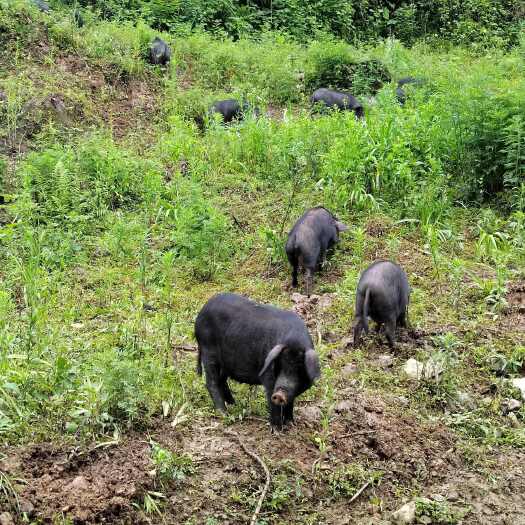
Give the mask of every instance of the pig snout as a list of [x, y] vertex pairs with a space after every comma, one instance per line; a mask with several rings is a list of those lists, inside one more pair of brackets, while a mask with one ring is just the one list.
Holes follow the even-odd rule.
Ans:
[[279, 406], [283, 406], [287, 404], [288, 402], [288, 396], [286, 391], [282, 389], [278, 389], [271, 395], [271, 400], [273, 404]]

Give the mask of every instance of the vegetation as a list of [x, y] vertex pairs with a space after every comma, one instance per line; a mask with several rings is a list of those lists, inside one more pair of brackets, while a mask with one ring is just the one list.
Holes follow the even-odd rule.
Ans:
[[[195, 356], [179, 350], [193, 341], [193, 321], [200, 307], [214, 292], [230, 290], [291, 309], [288, 267], [283, 248], [288, 227], [307, 207], [324, 204], [351, 228], [316, 284], [316, 293], [334, 295], [333, 303], [317, 319], [316, 347], [323, 360], [323, 379], [302, 398], [323, 406], [323, 414], [310, 435], [323, 461], [331, 456], [335, 403], [346, 384], [340, 370], [351, 361], [357, 364], [359, 390], [386, 399], [392, 394], [408, 398], [406, 412], [422, 424], [446, 425], [472, 465], [491, 447], [524, 448], [525, 408], [517, 410], [512, 420], [502, 411], [506, 398], [520, 398], [507, 379], [523, 375], [525, 359], [521, 305], [525, 275], [525, 40], [519, 35], [524, 12], [515, 1], [457, 2], [356, 2], [108, 1], [52, 2], [52, 13], [42, 13], [28, 1], [0, 1], [0, 429], [0, 438], [7, 448], [40, 441], [84, 445], [111, 435], [146, 431], [163, 417], [175, 417], [172, 428], [185, 428], [195, 418], [211, 418], [213, 409], [202, 381], [195, 375]], [[358, 273], [379, 256], [401, 261], [413, 286], [410, 315], [413, 328], [424, 336], [422, 348], [403, 341], [392, 372], [372, 365], [381, 340], [370, 337], [365, 347], [332, 355], [350, 332]], [[151, 514], [162, 514], [169, 485], [200, 476], [189, 455], [157, 443], [150, 442], [156, 481], [136, 507]], [[354, 496], [366, 481], [375, 491], [387, 484], [382, 470], [367, 464], [338, 462], [315, 478], [327, 503]], [[273, 484], [264, 508], [269, 521], [305, 500], [302, 476], [273, 464]], [[312, 90], [323, 85], [350, 90], [365, 104], [366, 118], [358, 122], [351, 113], [311, 114], [308, 98]], [[195, 123], [212, 101], [228, 97], [245, 98], [263, 113], [229, 126], [211, 120], [203, 131]], [[232, 407], [225, 424], [265, 415], [265, 399], [242, 385], [233, 385], [238, 404]], [[399, 369], [411, 357], [439, 362], [444, 373], [413, 385]], [[169, 68], [154, 68], [145, 61], [148, 44], [159, 33], [174, 50]], [[457, 515], [445, 505], [420, 505], [416, 512], [444, 523], [456, 523]], [[395, 95], [396, 80], [409, 75], [425, 79], [421, 86], [407, 86], [408, 103], [400, 107]], [[0, 503], [18, 504], [15, 480], [0, 471]], [[231, 491], [232, 504], [255, 507], [254, 482]], [[478, 398], [475, 408], [455, 409], [452, 402], [465, 390]], [[72, 9], [80, 9], [85, 23], [78, 28]]]

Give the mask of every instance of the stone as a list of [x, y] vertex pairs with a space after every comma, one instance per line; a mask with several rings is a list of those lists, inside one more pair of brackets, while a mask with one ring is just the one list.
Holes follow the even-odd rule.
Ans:
[[411, 358], [404, 364], [403, 370], [408, 377], [415, 380], [419, 380], [423, 373], [424, 365], [420, 362], [413, 358]]
[[89, 485], [89, 484], [85, 477], [81, 476], [76, 476], [73, 480], [69, 485], [69, 489], [75, 491], [79, 491], [88, 489]]
[[395, 401], [402, 407], [406, 407], [410, 404], [409, 399], [404, 396], [399, 396], [395, 398]]
[[394, 357], [391, 355], [387, 354], [383, 354], [378, 357], [377, 361], [379, 366], [383, 368], [389, 368], [393, 366], [394, 362]]
[[431, 497], [431, 499], [437, 502], [438, 502], [442, 503], [446, 501], [446, 499], [443, 495], [439, 494], [433, 494]]
[[341, 373], [343, 377], [347, 378], [357, 373], [358, 372], [358, 368], [356, 364], [354, 363], [350, 363], [346, 365], [342, 369]]
[[424, 379], [435, 380], [437, 381], [444, 370], [443, 366], [439, 362], [429, 359], [425, 364], [413, 358], [410, 358], [405, 364], [403, 368], [404, 371], [409, 378], [416, 380]]
[[510, 421], [510, 425], [514, 428], [521, 428], [521, 425], [515, 413], [513, 412], [512, 412], [508, 414], [507, 417]]
[[525, 400], [525, 377], [521, 377], [523, 378], [515, 378], [511, 380], [512, 385], [519, 390], [520, 390], [522, 398]]
[[20, 512], [27, 515], [27, 517], [29, 517], [33, 516], [35, 510], [34, 506], [29, 500], [21, 499], [20, 500]]
[[4, 512], [0, 514], [0, 525], [14, 525], [14, 520], [11, 514], [7, 512]]
[[414, 501], [405, 504], [392, 514], [391, 519], [395, 525], [409, 525], [415, 523], [416, 515], [416, 505]]
[[320, 408], [314, 405], [309, 405], [311, 406], [306, 406], [302, 407], [299, 411], [300, 415], [309, 423], [315, 423], [319, 422], [322, 416], [322, 412]]
[[522, 406], [522, 402], [518, 400], [514, 399], [507, 399], [502, 402], [502, 410], [504, 415], [505, 415], [512, 412], [518, 411]]
[[339, 402], [338, 402], [336, 406], [335, 407], [335, 412], [340, 413], [347, 412], [351, 411], [353, 407], [352, 403], [348, 400], [343, 400]]
[[467, 411], [472, 411], [476, 409], [477, 405], [475, 400], [470, 394], [466, 392], [458, 391], [455, 396], [449, 399], [447, 403], [449, 410], [456, 412]]

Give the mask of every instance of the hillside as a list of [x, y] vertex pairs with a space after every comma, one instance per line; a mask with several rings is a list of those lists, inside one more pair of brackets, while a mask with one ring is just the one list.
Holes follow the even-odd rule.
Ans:
[[[525, 524], [525, 393], [515, 386], [525, 375], [525, 50], [519, 5], [487, 1], [500, 24], [466, 7], [449, 15], [455, 29], [421, 30], [424, 2], [399, 3], [386, 10], [397, 23], [373, 26], [376, 1], [366, 19], [355, 1], [347, 26], [315, 2], [248, 3], [148, 2], [54, 2], [47, 13], [29, 1], [0, 2], [0, 524], [146, 523], [203, 524], [251, 523], [266, 524], [403, 524], [396, 511], [409, 501], [416, 504], [410, 523], [463, 524]], [[196, 374], [195, 317], [209, 298], [224, 290], [295, 311], [305, 320], [321, 361], [321, 378], [296, 401], [295, 423], [280, 432], [269, 427], [264, 389], [229, 381], [236, 402], [224, 417], [215, 412], [203, 378]], [[352, 337], [357, 282], [362, 271], [376, 259], [393, 259], [406, 270], [411, 288], [408, 328], [400, 328], [393, 351], [374, 329], [357, 348]], [[349, 227], [315, 281], [313, 296], [304, 296], [303, 276], [294, 290], [284, 247], [289, 230], [307, 208], [325, 206]], [[365, 107], [362, 120], [349, 111], [312, 112], [309, 97], [319, 86], [351, 91]], [[212, 102], [232, 97], [259, 110], [230, 125], [206, 116]], [[166, 67], [148, 64], [148, 45], [158, 35], [170, 44], [172, 56]], [[406, 87], [404, 105], [396, 97], [397, 80], [409, 76], [421, 80]], [[406, 373], [410, 358], [427, 365], [428, 374]], [[261, 461], [268, 469], [270, 483], [259, 512], [255, 511], [266, 480]]]

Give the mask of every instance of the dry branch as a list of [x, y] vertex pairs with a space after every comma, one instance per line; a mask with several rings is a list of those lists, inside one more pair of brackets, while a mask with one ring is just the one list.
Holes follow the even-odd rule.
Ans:
[[250, 525], [255, 525], [263, 503], [269, 488], [271, 478], [270, 477], [270, 473], [266, 465], [260, 457], [254, 452], [249, 450], [245, 445], [238, 434], [227, 430], [225, 430], [225, 434], [236, 438], [244, 452], [253, 459], [261, 466], [264, 471], [266, 477], [266, 481], [258, 502], [258, 503], [251, 520]]

